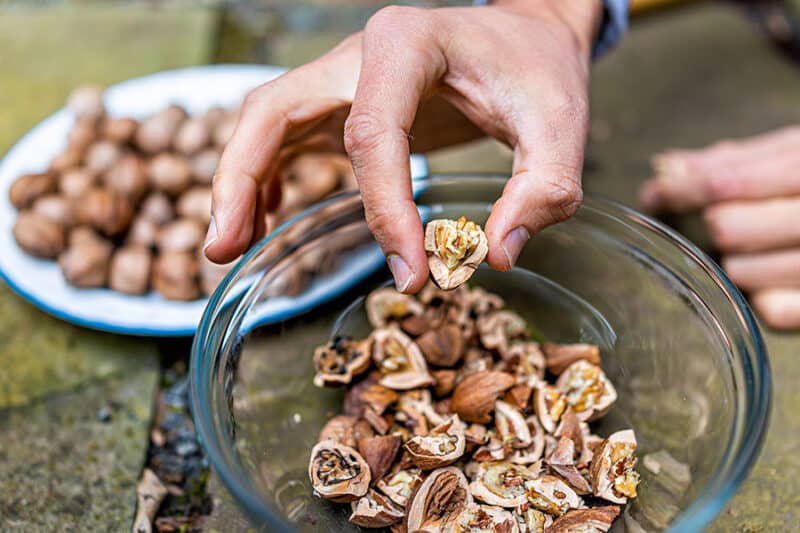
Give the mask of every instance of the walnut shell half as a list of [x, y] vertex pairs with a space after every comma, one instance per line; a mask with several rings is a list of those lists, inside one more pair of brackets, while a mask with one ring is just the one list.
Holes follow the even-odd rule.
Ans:
[[605, 533], [609, 530], [613, 522], [620, 513], [619, 507], [615, 506], [604, 506], [602, 507], [595, 507], [588, 509], [575, 509], [568, 512], [554, 521], [547, 531], [550, 533], [572, 533], [576, 531], [593, 531]]
[[529, 470], [525, 467], [507, 462], [483, 462], [478, 465], [476, 474], [469, 486], [470, 492], [474, 498], [490, 505], [512, 508], [525, 504], [527, 500], [527, 490], [525, 483], [534, 479], [536, 473]]
[[473, 503], [472, 497], [469, 492], [467, 480], [461, 470], [455, 467], [444, 467], [431, 472], [412, 497], [407, 509], [405, 526], [407, 531], [414, 532], [422, 530], [432, 533], [438, 533], [448, 531], [462, 510]]
[[352, 513], [348, 521], [354, 524], [366, 528], [385, 528], [402, 521], [405, 514], [404, 509], [395, 503], [389, 498], [374, 490], [370, 490], [367, 494], [358, 500], [351, 503], [351, 507]]
[[464, 454], [465, 446], [465, 439], [464, 428], [458, 416], [454, 415], [442, 423], [431, 429], [427, 435], [417, 435], [408, 441], [405, 446], [413, 462], [422, 470], [429, 470], [449, 465], [456, 461]]
[[372, 358], [383, 375], [379, 383], [385, 387], [397, 390], [408, 390], [433, 384], [433, 380], [429, 373], [423, 356], [419, 348], [412, 340], [396, 327], [390, 326], [376, 329], [372, 334], [373, 344]]
[[309, 466], [309, 475], [315, 494], [323, 498], [337, 502], [348, 502], [356, 500], [367, 494], [371, 478], [369, 466], [356, 450], [348, 446], [329, 440], [318, 443], [312, 450]]
[[594, 454], [590, 468], [594, 495], [615, 503], [624, 504], [628, 497], [632, 498], [636, 496], [636, 489], [639, 482], [639, 475], [634, 469], [637, 461], [635, 454], [637, 443], [633, 430], [623, 430], [614, 433], [604, 440]]
[[512, 513], [506, 510], [495, 507], [473, 504], [463, 509], [456, 519], [453, 525], [453, 533], [501, 532], [504, 533], [520, 533], [519, 525], [516, 519]]
[[432, 279], [436, 285], [444, 290], [452, 290], [466, 282], [473, 274], [488, 253], [488, 242], [484, 233], [479, 226], [463, 217], [456, 221], [445, 219], [432, 220], [426, 226], [424, 245], [425, 249], [428, 254], [428, 261]]

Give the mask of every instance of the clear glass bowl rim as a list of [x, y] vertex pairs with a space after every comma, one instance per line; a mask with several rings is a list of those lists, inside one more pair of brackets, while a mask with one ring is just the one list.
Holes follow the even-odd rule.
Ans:
[[[722, 510], [750, 471], [762, 448], [770, 417], [772, 397], [772, 379], [766, 348], [756, 320], [744, 296], [716, 263], [694, 244], [667, 226], [618, 202], [600, 195], [586, 194], [583, 206], [643, 227], [659, 235], [700, 266], [719, 287], [736, 308], [743, 336], [751, 345], [742, 351], [743, 372], [747, 388], [744, 409], [743, 431], [737, 446], [728, 446], [723, 462], [731, 467], [718, 470], [699, 497], [683, 511], [666, 532], [702, 531]], [[309, 208], [287, 221], [252, 247], [235, 265], [216, 289], [205, 309], [193, 341], [190, 360], [190, 406], [198, 437], [215, 471], [234, 498], [250, 518], [272, 530], [291, 533], [295, 530], [283, 517], [273, 511], [257, 496], [258, 492], [236, 459], [233, 466], [226, 460], [221, 437], [215, 430], [210, 392], [202, 385], [213, 381], [208, 375], [218, 354], [212, 353], [207, 343], [211, 325], [226, 292], [238, 275], [264, 247], [287, 228], [302, 219], [339, 202], [358, 195], [357, 191], [339, 194]], [[454, 174], [431, 176], [415, 181], [415, 188], [458, 180], [485, 181], [498, 184], [507, 181], [508, 177], [489, 174]]]

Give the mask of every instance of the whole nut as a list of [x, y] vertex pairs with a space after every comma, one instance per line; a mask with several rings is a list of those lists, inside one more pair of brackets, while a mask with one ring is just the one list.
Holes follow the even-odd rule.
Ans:
[[29, 254], [37, 257], [50, 259], [58, 256], [65, 248], [65, 232], [64, 227], [41, 214], [29, 211], [24, 211], [19, 213], [12, 231], [15, 239], [19, 246]]
[[158, 225], [162, 225], [171, 220], [175, 217], [175, 213], [171, 200], [164, 194], [159, 192], [155, 192], [148, 195], [142, 203], [140, 207], [139, 214], [144, 217], [150, 219]]
[[207, 227], [210, 222], [211, 216], [212, 192], [211, 187], [193, 187], [181, 195], [177, 200], [176, 209], [180, 216], [196, 220]]
[[59, 173], [75, 167], [79, 166], [83, 160], [85, 150], [74, 147], [68, 147], [65, 151], [53, 158], [50, 162], [50, 170]]
[[178, 106], [173, 105], [155, 114], [142, 122], [135, 135], [135, 143], [141, 150], [147, 153], [154, 154], [169, 149], [172, 143], [175, 134], [183, 121], [186, 117], [186, 112]]
[[173, 142], [173, 146], [177, 151], [186, 155], [192, 155], [207, 146], [210, 142], [211, 133], [209, 127], [204, 118], [198, 117], [185, 120], [177, 131]]
[[446, 324], [438, 328], [429, 330], [421, 336], [416, 341], [427, 361], [433, 365], [444, 367], [452, 367], [462, 358], [465, 346], [465, 340], [460, 328], [454, 324]]
[[59, 189], [66, 198], [80, 198], [87, 194], [95, 183], [95, 174], [87, 169], [83, 168], [73, 168], [62, 173], [59, 178], [58, 183]]
[[167, 153], [163, 153], [156, 156], [151, 160], [148, 169], [148, 174], [151, 184], [157, 189], [171, 196], [176, 196], [182, 193], [188, 189], [192, 182], [192, 168], [188, 160], [182, 157]]
[[189, 252], [199, 247], [205, 236], [205, 226], [195, 220], [187, 218], [181, 218], [167, 224], [160, 229], [157, 238], [157, 246], [161, 252]]
[[194, 255], [190, 253], [172, 253], [160, 254], [153, 267], [153, 286], [156, 291], [166, 298], [173, 300], [191, 301], [200, 297], [200, 290], [197, 278], [198, 274], [198, 266]]
[[109, 118], [104, 119], [100, 126], [101, 136], [117, 144], [122, 144], [130, 142], [134, 137], [139, 126], [139, 122], [135, 119], [126, 117], [120, 118]]
[[100, 87], [87, 85], [79, 87], [72, 92], [68, 98], [67, 106], [78, 118], [98, 119], [104, 114], [105, 110], [103, 99], [103, 91]]
[[158, 225], [152, 220], [142, 215], [138, 215], [132, 222], [126, 238], [126, 243], [144, 246], [149, 248], [155, 245], [158, 232]]
[[67, 241], [69, 247], [86, 242], [107, 242], [104, 238], [99, 235], [92, 227], [83, 225], [72, 228], [69, 232]]
[[133, 216], [133, 210], [130, 202], [124, 197], [109, 190], [100, 188], [94, 188], [88, 192], [82, 201], [76, 203], [75, 210], [78, 223], [92, 225], [107, 236], [116, 236], [128, 228]]
[[56, 194], [53, 194], [37, 198], [32, 207], [32, 211], [41, 215], [57, 223], [66, 228], [71, 227], [74, 223], [74, 217], [71, 203], [64, 197]]
[[208, 148], [195, 155], [191, 160], [192, 170], [195, 181], [204, 184], [211, 184], [219, 162], [220, 156], [218, 149], [214, 148]]
[[494, 408], [496, 400], [506, 390], [513, 386], [516, 381], [512, 374], [496, 371], [480, 371], [465, 377], [456, 387], [452, 395], [451, 409], [467, 422], [482, 423], [487, 423], [491, 421], [490, 414]]
[[109, 279], [109, 285], [111, 289], [129, 294], [145, 294], [149, 287], [150, 274], [152, 262], [152, 255], [146, 247], [133, 245], [118, 249], [111, 259]]
[[73, 125], [67, 137], [67, 143], [68, 147], [72, 148], [79, 152], [85, 151], [97, 138], [96, 126], [94, 119], [77, 119]]
[[113, 250], [113, 245], [109, 241], [95, 237], [91, 238], [87, 237], [74, 240], [66, 251], [60, 255], [58, 261], [65, 279], [71, 285], [84, 288], [97, 288], [105, 286], [107, 282], [110, 258]]
[[110, 141], [100, 141], [91, 145], [88, 149], [85, 156], [85, 164], [88, 169], [99, 174], [107, 171], [119, 160], [122, 155], [122, 151], [117, 145]]
[[338, 188], [340, 184], [340, 174], [335, 164], [331, 162], [327, 154], [303, 154], [295, 159], [289, 167], [290, 180], [298, 185], [303, 197], [307, 203], [317, 202]]
[[130, 199], [135, 204], [147, 191], [149, 184], [146, 172], [146, 165], [140, 158], [132, 154], [126, 154], [119, 159], [108, 171], [104, 177], [104, 183], [111, 190]]
[[40, 174], [29, 174], [21, 176], [14, 181], [9, 190], [9, 199], [12, 205], [17, 209], [24, 209], [31, 206], [36, 199], [47, 194], [54, 192], [56, 188], [56, 183], [54, 175], [50, 173], [42, 173]]

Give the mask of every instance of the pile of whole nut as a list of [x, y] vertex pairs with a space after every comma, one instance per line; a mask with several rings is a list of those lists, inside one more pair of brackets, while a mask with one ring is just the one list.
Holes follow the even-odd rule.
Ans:
[[636, 440], [632, 429], [617, 431], [605, 439], [593, 433], [588, 423], [603, 416], [618, 396], [602, 369], [597, 345], [540, 343], [531, 340], [525, 320], [507, 308], [501, 298], [478, 287], [459, 286], [446, 292], [430, 282], [417, 298], [385, 287], [371, 292], [366, 301], [367, 318], [374, 329], [367, 339], [336, 338], [314, 351], [316, 386], [347, 386], [342, 413], [328, 420], [310, 457], [309, 475], [316, 496], [351, 505], [350, 522], [366, 528], [390, 528], [396, 532], [549, 532], [606, 532], [628, 499], [637, 497]]
[[[106, 287], [137, 296], [153, 289], [170, 300], [192, 300], [211, 293], [231, 266], [217, 266], [206, 259], [201, 248], [210, 219], [211, 184], [222, 150], [232, 134], [239, 111], [213, 107], [200, 116], [189, 116], [183, 108], [173, 104], [141, 121], [128, 117], [110, 117], [106, 112], [102, 89], [86, 86], [73, 91], [66, 104], [75, 117], [64, 152], [52, 159], [46, 172], [20, 176], [9, 189], [10, 202], [20, 211], [12, 232], [19, 246], [32, 256], [57, 260], [68, 284], [86, 288]], [[336, 154], [310, 154], [297, 157], [283, 172], [284, 186], [283, 200], [277, 212], [268, 215], [269, 228], [329, 194], [356, 186], [348, 160]]]

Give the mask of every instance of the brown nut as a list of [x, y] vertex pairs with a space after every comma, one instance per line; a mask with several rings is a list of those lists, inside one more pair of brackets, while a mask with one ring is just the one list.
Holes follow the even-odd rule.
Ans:
[[528, 405], [534, 388], [526, 384], [519, 384], [514, 386], [507, 391], [504, 397], [504, 401], [515, 407], [517, 409], [524, 412], [528, 409]]
[[49, 259], [54, 258], [63, 251], [66, 245], [64, 227], [56, 222], [38, 213], [30, 211], [24, 211], [19, 213], [12, 230], [15, 240], [23, 250], [29, 254], [37, 257]]
[[564, 396], [567, 402], [575, 412], [578, 418], [584, 421], [592, 421], [604, 415], [617, 398], [617, 393], [610, 381], [605, 375], [600, 367], [580, 359], [568, 367], [561, 375], [556, 383], [556, 387]]
[[139, 122], [132, 118], [113, 118], [107, 117], [100, 123], [100, 132], [101, 136], [112, 142], [119, 144], [124, 144], [132, 141], [139, 126]]
[[335, 164], [331, 162], [328, 154], [321, 154], [307, 153], [299, 156], [290, 164], [287, 184], [296, 184], [301, 192], [303, 197], [307, 203], [314, 203], [322, 199], [339, 188], [340, 182], [340, 174]]
[[178, 199], [176, 205], [177, 212], [180, 216], [196, 220], [206, 227], [210, 224], [211, 216], [212, 192], [210, 187], [194, 187], [183, 193]]
[[318, 441], [329, 440], [355, 448], [357, 442], [354, 436], [355, 425], [358, 421], [358, 417], [347, 415], [336, 415], [328, 421], [320, 432]]
[[442, 423], [432, 428], [426, 436], [418, 435], [406, 442], [404, 446], [416, 466], [423, 470], [429, 470], [446, 466], [456, 461], [464, 454], [465, 446], [465, 440], [464, 429], [458, 416], [454, 415]]
[[419, 347], [428, 363], [442, 367], [451, 367], [455, 365], [459, 362], [463, 355], [465, 347], [465, 340], [459, 327], [454, 324], [444, 324], [438, 328], [429, 330], [416, 340]]
[[467, 480], [461, 470], [455, 467], [445, 467], [432, 471], [412, 496], [406, 510], [405, 526], [408, 532], [426, 531], [433, 533], [443, 533], [449, 530], [462, 510], [473, 503], [472, 497], [469, 492]]
[[366, 528], [385, 528], [397, 523], [401, 522], [405, 514], [403, 508], [399, 506], [387, 497], [374, 490], [370, 490], [367, 494], [358, 500], [351, 503], [351, 507], [352, 513], [348, 521], [354, 524]]
[[54, 192], [56, 188], [55, 176], [50, 172], [38, 174], [29, 174], [21, 176], [14, 181], [9, 190], [9, 199], [12, 205], [18, 210], [25, 209], [31, 206], [36, 199], [43, 196]]
[[190, 162], [194, 179], [197, 183], [209, 185], [211, 184], [219, 162], [220, 156], [218, 149], [214, 148], [208, 148], [198, 153], [191, 158]]
[[536, 472], [530, 470], [525, 467], [507, 462], [483, 462], [478, 464], [476, 473], [469, 487], [471, 495], [476, 499], [488, 504], [509, 508], [514, 508], [527, 502], [527, 489], [525, 484], [536, 477]]
[[348, 502], [356, 500], [365, 495], [369, 489], [371, 478], [369, 467], [366, 462], [355, 449], [332, 441], [327, 440], [318, 443], [312, 450], [309, 466], [309, 475], [315, 495], [336, 502]]
[[124, 293], [138, 295], [146, 293], [149, 287], [150, 276], [152, 261], [152, 256], [149, 250], [142, 246], [126, 246], [117, 250], [112, 257], [109, 274], [109, 285], [111, 289]]
[[379, 415], [383, 414], [389, 406], [395, 403], [399, 397], [398, 393], [393, 390], [376, 383], [372, 383], [364, 389], [361, 393], [360, 401], [366, 406], [370, 408]]
[[432, 280], [441, 288], [445, 290], [451, 290], [463, 284], [469, 279], [488, 253], [488, 243], [485, 235], [479, 226], [462, 216], [458, 221], [443, 219], [430, 221], [426, 226], [424, 247], [428, 255], [428, 261]]
[[65, 280], [71, 285], [83, 288], [97, 288], [105, 286], [108, 279], [109, 265], [113, 247], [110, 242], [95, 235], [72, 239], [69, 248], [59, 256], [58, 262]]
[[434, 395], [441, 397], [449, 395], [453, 390], [455, 388], [458, 371], [450, 369], [444, 369], [440, 370], [430, 371], [435, 382], [434, 385]]
[[158, 226], [150, 219], [140, 215], [136, 218], [132, 222], [126, 237], [126, 243], [133, 245], [141, 245], [149, 248], [154, 247], [158, 233]]
[[497, 398], [506, 390], [515, 384], [515, 378], [507, 373], [495, 371], [480, 371], [465, 377], [456, 387], [453, 393], [451, 405], [452, 410], [460, 416], [465, 421], [484, 424], [491, 421], [490, 414], [494, 408]]
[[595, 452], [591, 463], [590, 470], [594, 495], [615, 503], [622, 504], [626, 503], [627, 499], [636, 497], [636, 491], [639, 480], [639, 474], [634, 470], [637, 460], [635, 454], [637, 443], [633, 430], [623, 430], [614, 433], [604, 440]]
[[200, 297], [200, 290], [197, 278], [198, 274], [198, 266], [194, 255], [190, 253], [176, 253], [172, 252], [160, 254], [153, 267], [153, 287], [156, 291], [167, 299], [189, 301]]
[[128, 198], [132, 203], [137, 203], [148, 190], [149, 184], [146, 172], [146, 164], [138, 157], [132, 154], [126, 154], [121, 157], [107, 172], [104, 177], [104, 182], [107, 188], [119, 194]]
[[174, 136], [181, 124], [186, 119], [186, 112], [178, 106], [172, 105], [143, 121], [137, 130], [135, 136], [135, 143], [144, 153], [154, 154], [165, 151], [171, 146]]
[[58, 180], [58, 185], [59, 189], [65, 197], [72, 199], [79, 199], [86, 195], [94, 186], [96, 181], [95, 174], [87, 169], [83, 168], [73, 168], [62, 173]]
[[572, 509], [562, 516], [556, 519], [548, 529], [548, 533], [571, 533], [583, 531], [594, 531], [600, 533], [604, 533], [608, 531], [616, 518], [620, 514], [620, 510], [618, 506], [604, 506], [587, 509]]
[[114, 143], [110, 141], [98, 141], [88, 147], [84, 160], [85, 166], [91, 171], [98, 174], [102, 174], [112, 168], [123, 155], [122, 150]]
[[504, 300], [499, 296], [489, 292], [479, 287], [474, 287], [467, 293], [467, 305], [472, 313], [477, 317], [481, 317], [490, 313], [501, 310], [505, 305]]
[[336, 337], [324, 345], [317, 347], [314, 353], [314, 364], [316, 371], [313, 383], [318, 387], [343, 385], [349, 383], [353, 377], [364, 372], [370, 367], [372, 343], [371, 339], [355, 341], [348, 337]]
[[236, 260], [225, 264], [218, 264], [213, 262], [206, 257], [201, 246], [198, 250], [198, 260], [200, 268], [200, 280], [203, 293], [209, 297], [216, 289], [231, 269], [236, 264]]
[[516, 519], [512, 513], [506, 510], [495, 507], [474, 504], [463, 509], [453, 523], [453, 533], [473, 533], [484, 532], [521, 533]]
[[397, 390], [407, 390], [430, 385], [432, 380], [421, 352], [416, 344], [396, 327], [389, 326], [377, 329], [372, 333], [373, 345], [372, 358], [383, 376], [380, 380], [380, 384], [386, 387]]
[[189, 188], [192, 182], [192, 169], [188, 160], [182, 157], [167, 153], [163, 153], [156, 156], [150, 161], [148, 169], [148, 174], [151, 184], [160, 191], [172, 196], [178, 196]]
[[71, 227], [75, 221], [72, 205], [67, 199], [62, 196], [54, 194], [50, 194], [36, 199], [33, 204], [32, 211], [37, 213], [49, 219], [65, 228]]
[[546, 358], [547, 370], [555, 375], [559, 375], [568, 367], [573, 363], [579, 360], [585, 360], [595, 365], [600, 366], [601, 362], [598, 346], [589, 344], [558, 344], [546, 342], [541, 345]]
[[191, 155], [206, 147], [210, 142], [211, 132], [204, 118], [199, 117], [186, 119], [178, 129], [173, 140], [173, 146], [179, 152], [185, 155]]
[[97, 139], [96, 123], [94, 119], [78, 119], [75, 121], [67, 137], [67, 146], [77, 152], [82, 153]]
[[206, 230], [204, 226], [195, 220], [187, 218], [180, 218], [164, 225], [159, 231], [156, 242], [158, 249], [162, 252], [186, 252], [195, 250], [201, 245], [205, 237]]
[[581, 508], [585, 505], [583, 501], [566, 482], [554, 476], [546, 475], [527, 482], [526, 487], [528, 490], [528, 499], [529, 503], [538, 509], [554, 516], [561, 516], [571, 509], [576, 509]]
[[102, 88], [95, 86], [86, 85], [77, 88], [69, 95], [67, 103], [67, 108], [80, 118], [95, 119], [100, 118], [105, 112]]
[[523, 449], [528, 447], [532, 442], [532, 438], [526, 421], [521, 412], [515, 407], [503, 401], [499, 400], [495, 404], [495, 427], [497, 435], [505, 446], [516, 449]]
[[220, 106], [211, 106], [204, 114], [202, 118], [210, 128], [214, 128], [221, 121], [227, 116], [228, 112], [226, 109]]
[[372, 326], [376, 328], [383, 327], [393, 321], [399, 321], [413, 315], [422, 315], [424, 311], [424, 307], [412, 296], [401, 293], [392, 288], [387, 287], [373, 291], [368, 296], [365, 303], [366, 310], [369, 321]]
[[159, 192], [155, 192], [148, 195], [141, 204], [139, 211], [140, 215], [151, 220], [159, 226], [165, 224], [175, 218], [175, 212], [169, 197]]
[[79, 149], [75, 147], [68, 147], [65, 151], [53, 158], [50, 162], [49, 170], [57, 173], [61, 173], [72, 168], [77, 167], [82, 163], [84, 156], [84, 149]]
[[107, 236], [114, 236], [120, 234], [128, 228], [133, 216], [133, 209], [129, 200], [124, 197], [109, 190], [101, 188], [92, 188], [82, 200], [75, 203], [76, 218], [79, 223], [93, 226]]
[[383, 478], [389, 471], [396, 457], [402, 443], [402, 439], [396, 435], [380, 435], [363, 438], [358, 441], [358, 450], [361, 455], [369, 466], [373, 483]]

